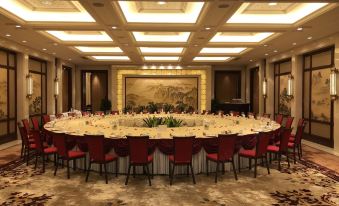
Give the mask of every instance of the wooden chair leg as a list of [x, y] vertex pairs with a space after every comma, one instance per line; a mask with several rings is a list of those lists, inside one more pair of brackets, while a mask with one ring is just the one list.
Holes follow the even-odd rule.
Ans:
[[133, 165], [129, 164], [128, 172], [127, 175], [125, 183], [126, 186], [128, 183], [129, 178], [130, 174], [131, 166]]
[[257, 158], [255, 158], [254, 172], [254, 176], [256, 179], [257, 171]]
[[172, 173], [171, 171], [170, 185], [172, 185], [174, 173], [175, 168], [175, 164], [173, 164]]
[[151, 175], [150, 174], [148, 165], [143, 166], [145, 167], [148, 179], [149, 185], [150, 187], [151, 185]]
[[70, 179], [70, 170], [69, 165], [69, 161], [68, 159], [66, 165], [67, 163], [66, 167], [67, 165], [67, 178]]
[[186, 168], [186, 175], [188, 178], [189, 174], [189, 165], [187, 165]]
[[219, 162], [217, 162], [216, 170], [215, 175], [215, 183], [217, 183], [217, 176], [219, 168]]
[[194, 172], [193, 170], [192, 163], [190, 163], [191, 173], [192, 173], [193, 183], [196, 184]]
[[296, 154], [295, 147], [294, 145], [293, 149], [294, 163], [295, 165], [296, 163]]
[[106, 163], [104, 163], [103, 166], [104, 166], [104, 170], [106, 183], [107, 185], [108, 183], [107, 170]]
[[208, 177], [209, 175], [209, 167], [208, 162], [209, 162], [207, 158], [206, 159], [206, 173]]
[[151, 177], [153, 180], [154, 176], [154, 162], [152, 162], [152, 170]]
[[76, 171], [76, 159], [74, 159], [73, 162], [73, 171]]
[[232, 166], [234, 174], [236, 180], [238, 180], [235, 166], [234, 162], [234, 158], [232, 156]]
[[171, 162], [169, 160], [169, 177], [171, 180]]
[[43, 168], [42, 172], [45, 173], [45, 155], [43, 154], [41, 155], [42, 157]]
[[20, 156], [22, 159], [24, 155], [23, 156], [24, 152], [24, 145], [22, 141], [21, 147], [21, 151]]
[[222, 174], [225, 174], [225, 165], [226, 164], [222, 163]]
[[302, 158], [302, 147], [301, 143], [299, 144], [300, 150], [300, 155]]
[[286, 156], [288, 164], [288, 168], [290, 168], [289, 154], [288, 150], [287, 148], [286, 155]]
[[28, 147], [27, 152], [26, 159], [27, 157], [26, 162], [26, 164], [28, 167], [30, 155], [30, 150]]
[[281, 171], [281, 154], [279, 151], [278, 158], [278, 170]]
[[38, 156], [37, 152], [35, 155], [35, 165], [34, 170], [37, 168]]
[[268, 173], [269, 175], [270, 173], [269, 164], [268, 160], [268, 156], [266, 152], [265, 157], [266, 165]]
[[135, 178], [136, 170], [134, 165], [133, 168], [133, 178]]
[[241, 172], [240, 169], [241, 171], [240, 166], [240, 155], [238, 155], [238, 167], [239, 173]]
[[100, 164], [99, 168], [100, 167], [99, 173], [101, 177], [102, 175], [102, 164]]
[[85, 155], [84, 160], [84, 171], [86, 174], [87, 163], [87, 159]]
[[249, 170], [251, 170], [252, 159], [250, 157], [249, 160]]
[[56, 160], [57, 164], [55, 165], [54, 176], [56, 176], [57, 171], [59, 163], [58, 160], [59, 160], [59, 156], [57, 154], [56, 157], [57, 155]]
[[89, 174], [91, 169], [91, 165], [92, 163], [90, 160], [89, 165], [89, 166], [87, 170], [86, 181], [87, 182], [88, 182]]
[[300, 161], [301, 159], [301, 146], [302, 145], [298, 144], [298, 157]]
[[115, 171], [116, 169], [115, 173], [116, 173], [115, 175], [117, 178], [118, 174], [118, 169], [119, 171], [118, 162], [119, 164], [118, 160], [118, 158], [115, 162], [115, 168], [116, 166]]

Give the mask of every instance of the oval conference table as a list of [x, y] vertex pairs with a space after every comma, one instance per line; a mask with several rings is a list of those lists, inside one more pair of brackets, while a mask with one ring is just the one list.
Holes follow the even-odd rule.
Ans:
[[[195, 136], [193, 151], [193, 168], [195, 173], [201, 173], [206, 171], [205, 157], [207, 153], [215, 153], [217, 149], [217, 134], [234, 133], [238, 134], [235, 153], [242, 148], [250, 149], [255, 147], [256, 139], [256, 135], [260, 132], [274, 131], [280, 128], [280, 125], [269, 119], [260, 117], [256, 119], [239, 116], [239, 117], [232, 116], [188, 114], [131, 114], [127, 115], [86, 116], [67, 117], [56, 119], [44, 125], [44, 129], [48, 136], [54, 136], [50, 133], [63, 133], [67, 134], [70, 140], [70, 145], [72, 148], [86, 152], [88, 151], [87, 144], [84, 137], [86, 135], [104, 135], [105, 139], [106, 153], [116, 153], [119, 157], [119, 174], [126, 174], [128, 167], [128, 160], [129, 150], [126, 135], [134, 136], [145, 135], [150, 136], [149, 145], [149, 153], [153, 153], [154, 161], [154, 174], [168, 174], [168, 155], [173, 154], [173, 147], [172, 136], [178, 136], [182, 137], [189, 136]], [[182, 120], [181, 127], [169, 128], [165, 126], [161, 126], [154, 128], [148, 128], [145, 124], [144, 119], [156, 117], [162, 118], [171, 117]], [[108, 164], [108, 171], [113, 172], [114, 169], [112, 164]], [[178, 168], [177, 173], [185, 173], [185, 168]], [[248, 166], [248, 161], [240, 163], [243, 166]], [[225, 165], [226, 170], [230, 170], [229, 164]], [[215, 170], [215, 167], [211, 166], [210, 171]], [[135, 171], [138, 173], [142, 173], [142, 169]], [[81, 169], [85, 165], [79, 164]], [[98, 166], [92, 169], [99, 170]]]

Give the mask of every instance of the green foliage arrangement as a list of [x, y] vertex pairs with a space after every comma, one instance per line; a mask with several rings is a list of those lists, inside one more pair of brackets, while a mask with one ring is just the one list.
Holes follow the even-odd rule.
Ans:
[[141, 105], [140, 105], [133, 110], [137, 113], [145, 112], [143, 111], [147, 108], [145, 106]]
[[100, 108], [101, 111], [110, 111], [112, 107], [111, 101], [110, 100], [105, 98], [106, 99], [102, 99], [101, 101]]
[[154, 113], [158, 111], [158, 106], [153, 102], [149, 102], [147, 106], [147, 111], [150, 113]]
[[132, 106], [130, 105], [128, 105], [123, 109], [123, 113], [132, 112]]
[[146, 126], [150, 128], [159, 126], [160, 125], [166, 125], [168, 127], [179, 127], [181, 126], [183, 121], [179, 119], [177, 119], [171, 116], [163, 118], [162, 117], [158, 117], [152, 116], [154, 117], [151, 117], [143, 119], [144, 122]]
[[174, 105], [168, 103], [164, 103], [166, 104], [163, 104], [163, 109], [165, 113], [172, 112], [174, 109]]

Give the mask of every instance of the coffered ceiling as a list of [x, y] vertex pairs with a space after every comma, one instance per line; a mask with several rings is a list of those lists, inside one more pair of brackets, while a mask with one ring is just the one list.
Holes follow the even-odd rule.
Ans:
[[287, 0], [267, 1], [262, 0], [254, 1], [233, 0], [179, 1], [123, 1], [101, 0], [81, 0], [77, 1], [63, 0], [0, 0], [0, 33], [1, 37], [56, 56], [60, 58], [67, 59], [77, 64], [93, 64], [170, 65], [187, 65], [216, 64], [245, 65], [251, 61], [291, 49], [296, 46], [318, 39], [339, 31], [338, 26], [333, 26], [336, 19], [339, 19], [339, 9], [337, 1], [319, 1], [309, 0], [291, 1]]

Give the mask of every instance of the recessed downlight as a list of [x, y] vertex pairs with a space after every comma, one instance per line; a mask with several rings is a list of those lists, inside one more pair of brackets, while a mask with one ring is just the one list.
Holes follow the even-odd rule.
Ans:
[[314, 37], [310, 36], [306, 38], [308, 39], [309, 40], [310, 40]]
[[303, 29], [303, 27], [299, 27], [298, 26], [297, 31], [302, 31]]
[[12, 35], [8, 34], [5, 34], [6, 37], [10, 37]]

